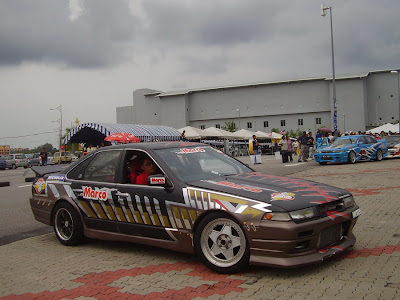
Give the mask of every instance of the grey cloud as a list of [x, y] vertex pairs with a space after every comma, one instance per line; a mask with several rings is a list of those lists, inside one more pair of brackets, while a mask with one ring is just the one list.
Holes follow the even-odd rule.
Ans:
[[68, 1], [39, 0], [35, 1], [25, 0], [7, 0], [1, 2], [0, 9], [0, 64], [7, 65], [13, 65], [28, 61], [45, 62], [51, 62], [69, 67], [84, 68], [92, 68], [108, 66], [122, 62], [127, 58], [130, 50], [127, 43], [132, 41], [135, 29], [138, 25], [135, 19], [130, 13], [127, 1], [120, 1], [92, 0], [84, 2], [84, 14], [74, 22], [69, 21]]

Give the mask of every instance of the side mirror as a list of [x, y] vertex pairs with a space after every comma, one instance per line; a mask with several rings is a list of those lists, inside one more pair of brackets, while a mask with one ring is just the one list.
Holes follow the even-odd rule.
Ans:
[[151, 186], [161, 186], [168, 187], [172, 186], [169, 180], [162, 174], [158, 174], [154, 175], [150, 175], [147, 180], [147, 184]]

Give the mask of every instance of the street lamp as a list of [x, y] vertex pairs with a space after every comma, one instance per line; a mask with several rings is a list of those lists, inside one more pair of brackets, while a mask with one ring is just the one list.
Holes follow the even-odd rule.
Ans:
[[398, 85], [397, 90], [399, 106], [399, 116], [398, 120], [399, 124], [398, 123], [399, 127], [399, 134], [400, 132], [400, 74], [399, 70], [392, 70], [391, 73], [393, 74], [397, 74], [397, 81]]
[[237, 109], [238, 115], [239, 127], [239, 131], [241, 129], [240, 122], [240, 111], [241, 110]]
[[334, 52], [333, 32], [332, 13], [332, 7], [325, 7], [322, 3], [321, 8], [321, 14], [324, 18], [328, 12], [325, 11], [329, 10], [330, 14], [330, 19], [331, 39], [331, 46], [332, 66], [332, 73], [333, 81], [332, 79], [333, 97], [333, 105], [334, 109], [333, 116], [333, 125], [334, 131], [337, 131], [337, 103], [336, 94], [335, 73]]
[[59, 150], [61, 150], [62, 140], [62, 106], [61, 104], [57, 107], [49, 110], [58, 110], [60, 113], [60, 125], [59, 142]]
[[346, 129], [345, 124], [345, 119], [346, 115], [344, 113], [343, 115], [343, 132], [344, 134], [346, 132], [345, 127]]

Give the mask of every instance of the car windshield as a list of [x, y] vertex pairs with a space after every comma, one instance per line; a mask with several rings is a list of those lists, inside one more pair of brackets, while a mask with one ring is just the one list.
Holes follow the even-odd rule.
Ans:
[[358, 138], [356, 137], [348, 137], [350, 138], [346, 138], [336, 139], [331, 145], [332, 147], [336, 147], [344, 145], [353, 144], [357, 143]]
[[210, 179], [221, 176], [228, 175], [234, 175], [243, 173], [252, 172], [252, 170], [243, 164], [218, 150], [208, 146], [202, 147], [172, 148], [168, 149], [156, 150], [157, 154], [166, 162], [179, 179], [185, 182], [206, 179]]

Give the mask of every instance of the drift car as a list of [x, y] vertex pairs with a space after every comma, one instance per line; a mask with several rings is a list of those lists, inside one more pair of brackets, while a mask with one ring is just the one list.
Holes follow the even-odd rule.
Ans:
[[384, 138], [386, 142], [388, 149], [388, 154], [387, 158], [389, 158], [400, 157], [400, 135], [390, 135], [392, 136], [387, 136]]
[[328, 147], [315, 150], [314, 157], [315, 161], [322, 165], [328, 163], [328, 162], [339, 163], [347, 162], [352, 164], [357, 161], [366, 160], [375, 160], [379, 161], [389, 153], [385, 141], [383, 140], [378, 141], [371, 136], [365, 135], [350, 135], [348, 136], [343, 136], [338, 138]]
[[[167, 143], [140, 143], [105, 147], [89, 154], [73, 165], [60, 169], [61, 166], [33, 167], [35, 174], [30, 202], [35, 219], [53, 227], [60, 242], [67, 246], [79, 244], [84, 237], [108, 240], [126, 241], [160, 247], [188, 253], [196, 253], [210, 269], [223, 273], [236, 272], [249, 264], [268, 266], [293, 267], [322, 261], [353, 246], [357, 242], [352, 230], [361, 212], [350, 193], [338, 188], [310, 181], [258, 173], [231, 157], [205, 144], [171, 142]], [[146, 166], [155, 164], [156, 174], [148, 176], [146, 185], [136, 183]]]

